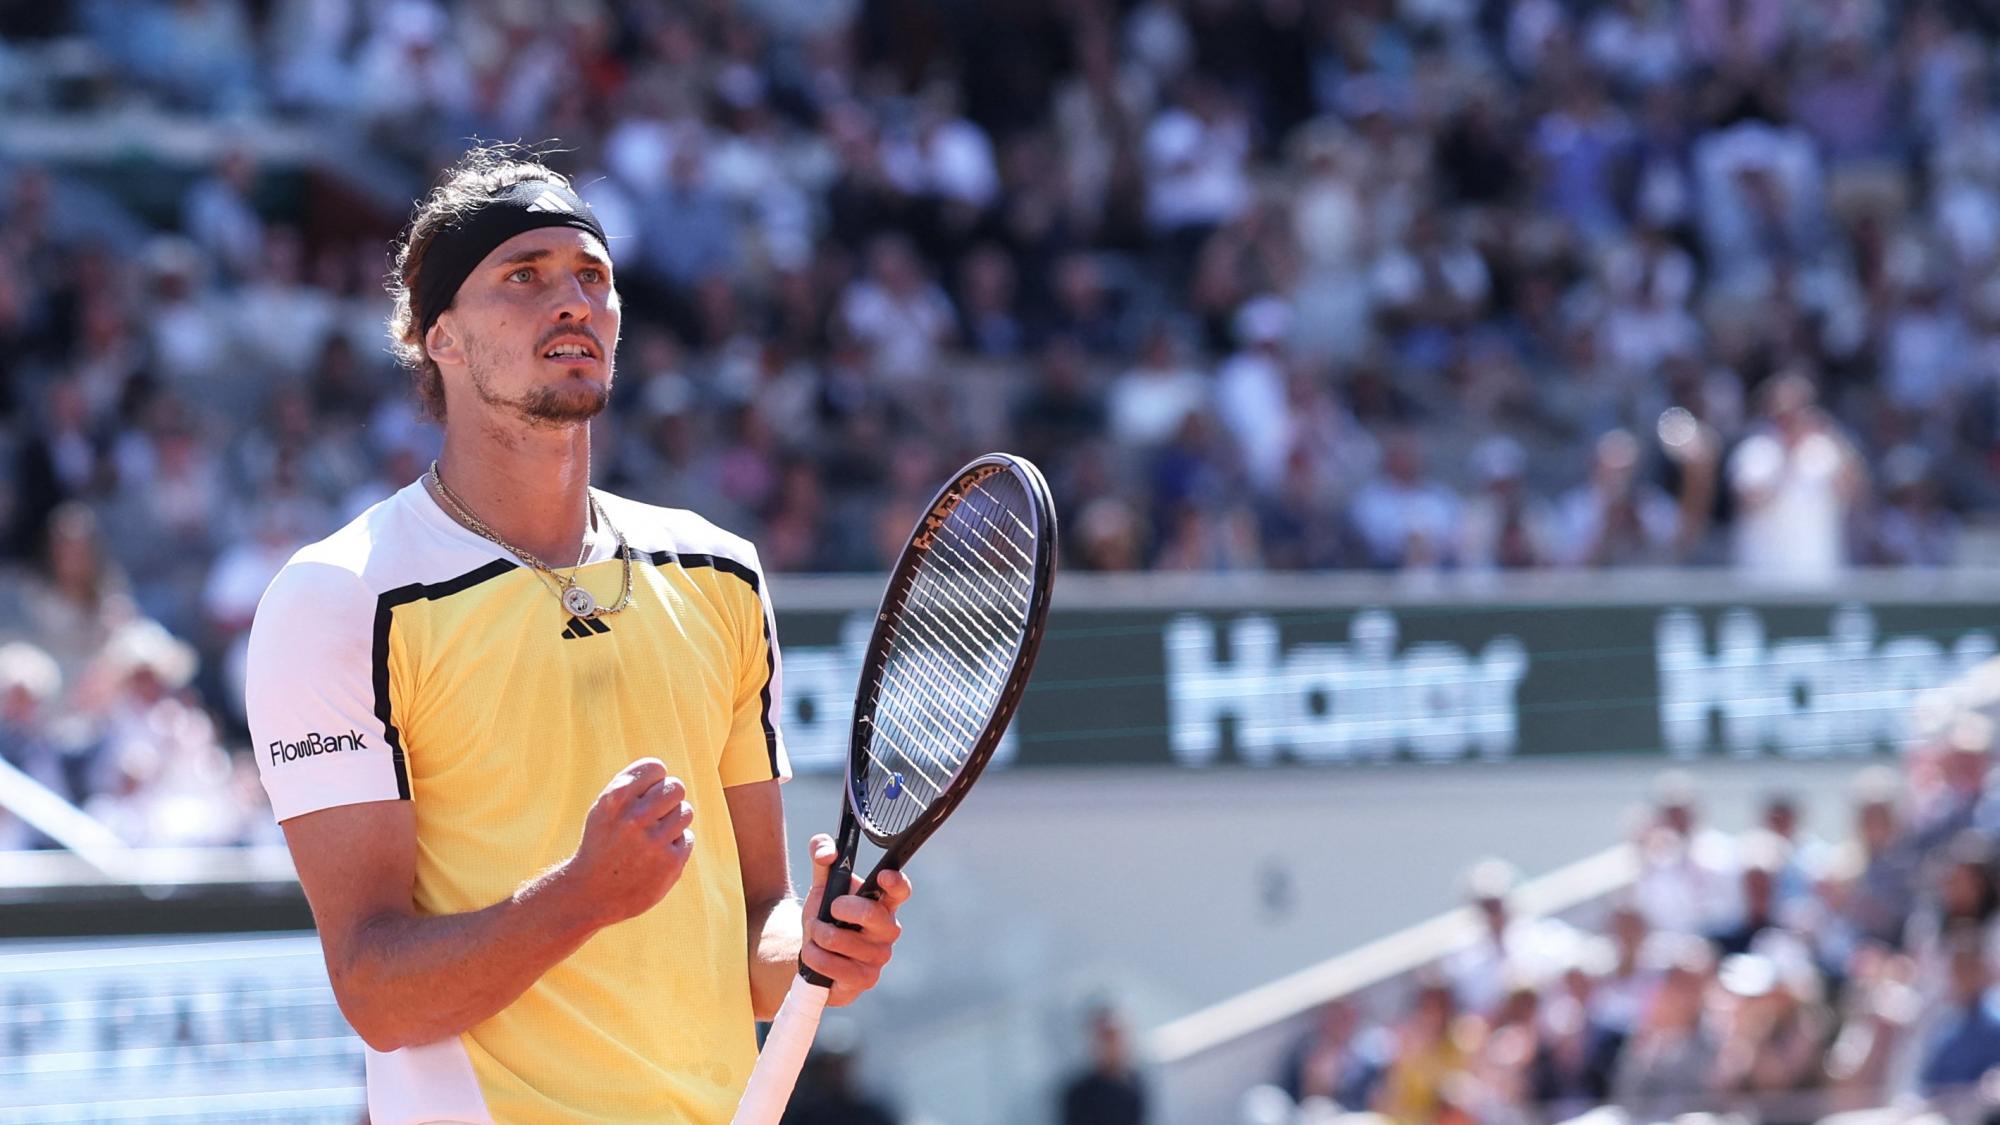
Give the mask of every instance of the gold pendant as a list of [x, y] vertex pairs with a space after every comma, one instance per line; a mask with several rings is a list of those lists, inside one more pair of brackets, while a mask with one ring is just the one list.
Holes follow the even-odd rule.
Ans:
[[589, 617], [594, 615], [598, 608], [595, 598], [589, 591], [578, 585], [571, 585], [562, 593], [562, 605], [575, 617]]

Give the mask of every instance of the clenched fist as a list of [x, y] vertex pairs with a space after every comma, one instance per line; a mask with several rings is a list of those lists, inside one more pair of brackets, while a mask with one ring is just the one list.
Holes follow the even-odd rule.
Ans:
[[622, 769], [598, 795], [586, 817], [581, 840], [573, 856], [563, 866], [561, 877], [592, 906], [605, 925], [635, 917], [659, 902], [677, 883], [692, 851], [694, 836], [691, 827], [694, 812], [686, 800], [686, 785], [667, 774], [666, 766], [657, 758], [643, 758]]

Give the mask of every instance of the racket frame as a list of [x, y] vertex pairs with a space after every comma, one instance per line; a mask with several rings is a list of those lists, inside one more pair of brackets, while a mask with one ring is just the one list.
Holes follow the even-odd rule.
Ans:
[[[1043, 636], [1056, 564], [1056, 511], [1045, 479], [1033, 463], [1007, 453], [983, 455], [961, 469], [933, 498], [896, 562], [876, 616], [858, 681], [836, 856], [827, 878], [818, 913], [820, 920], [846, 926], [831, 915], [831, 903], [849, 885], [862, 835], [885, 850], [857, 893], [866, 898], [879, 898], [881, 873], [899, 869], [956, 809], [997, 748], [1019, 704]], [[904, 830], [889, 834], [878, 832], [865, 814], [861, 789], [880, 684], [892, 639], [890, 633], [918, 576], [920, 562], [952, 511], [983, 481], [1010, 472], [1023, 486], [1038, 521], [1025, 627], [998, 700], [966, 759], [936, 798]], [[831, 980], [801, 964], [800, 975], [813, 984], [830, 985]]]

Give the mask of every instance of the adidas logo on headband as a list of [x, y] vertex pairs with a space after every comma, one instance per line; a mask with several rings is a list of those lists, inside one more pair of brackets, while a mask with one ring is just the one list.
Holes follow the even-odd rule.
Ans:
[[551, 190], [544, 189], [537, 197], [526, 206], [526, 211], [537, 212], [574, 213], [574, 209], [559, 195]]

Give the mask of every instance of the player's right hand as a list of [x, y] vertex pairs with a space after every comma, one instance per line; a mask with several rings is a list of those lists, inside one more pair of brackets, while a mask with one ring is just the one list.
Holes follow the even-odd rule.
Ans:
[[632, 918], [657, 904], [677, 884], [695, 843], [691, 826], [693, 814], [683, 782], [668, 775], [665, 765], [658, 758], [643, 758], [622, 769], [598, 795], [586, 817], [581, 840], [572, 858], [565, 864], [564, 877], [606, 924]]

